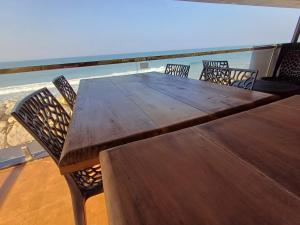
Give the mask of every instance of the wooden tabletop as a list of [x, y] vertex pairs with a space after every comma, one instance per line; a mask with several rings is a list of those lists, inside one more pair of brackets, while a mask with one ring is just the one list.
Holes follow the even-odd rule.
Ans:
[[100, 153], [100, 159], [104, 183], [104, 190], [110, 225], [138, 225], [143, 224], [154, 225], [158, 224], [171, 225], [193, 224], [228, 225], [236, 224], [247, 225], [267, 224], [278, 225], [292, 225], [299, 224], [300, 216], [299, 182], [300, 178], [300, 95], [245, 112], [186, 129], [113, 148]]
[[99, 163], [98, 155], [99, 151], [123, 144], [180, 129], [195, 125], [257, 106], [274, 100], [276, 96], [268, 94], [240, 89], [232, 87], [218, 85], [207, 82], [189, 79], [185, 79], [173, 76], [156, 73], [146, 73], [148, 74], [104, 78], [83, 80], [80, 82], [77, 100], [73, 111], [73, 115], [64, 146], [59, 165], [62, 173], [72, 172]]
[[201, 134], [217, 144], [224, 147], [224, 149], [229, 150], [242, 159], [253, 165], [258, 169], [295, 194], [300, 198], [300, 94], [292, 97], [257, 108], [232, 116], [210, 122], [201, 126]]

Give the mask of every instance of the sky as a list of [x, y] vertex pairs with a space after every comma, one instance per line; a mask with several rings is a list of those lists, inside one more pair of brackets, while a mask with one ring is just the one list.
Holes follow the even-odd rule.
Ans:
[[170, 0], [92, 0], [86, 1], [74, 0], [0, 0], [0, 61], [11, 61], [86, 56], [140, 52], [186, 49], [265, 44], [290, 42], [300, 13], [300, 9], [245, 6], [186, 2]]

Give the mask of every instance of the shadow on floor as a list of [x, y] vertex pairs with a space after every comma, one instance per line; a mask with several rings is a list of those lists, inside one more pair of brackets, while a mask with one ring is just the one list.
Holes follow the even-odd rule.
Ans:
[[9, 174], [5, 179], [3, 183], [0, 188], [0, 209], [3, 204], [9, 192], [12, 188], [17, 179], [20, 175], [25, 166], [25, 164], [23, 164], [13, 168], [10, 172]]
[[[64, 178], [60, 173], [56, 165], [50, 157], [47, 157], [42, 159], [36, 160], [23, 164], [0, 170], [0, 225], [10, 225], [14, 224], [27, 225], [74, 225], [72, 202], [68, 186]], [[87, 224], [94, 225], [104, 225], [108, 224], [104, 194], [99, 194], [88, 199], [86, 203]]]

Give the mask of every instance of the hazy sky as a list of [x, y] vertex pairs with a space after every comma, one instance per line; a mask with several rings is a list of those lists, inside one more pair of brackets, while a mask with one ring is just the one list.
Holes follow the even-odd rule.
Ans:
[[289, 42], [291, 38], [300, 13], [300, 9], [292, 9], [212, 4], [197, 3], [168, 0], [90, 0], [86, 1], [80, 0], [0, 0], [0, 61], [11, 61], [29, 59], [56, 58], [134, 52], [212, 47]]

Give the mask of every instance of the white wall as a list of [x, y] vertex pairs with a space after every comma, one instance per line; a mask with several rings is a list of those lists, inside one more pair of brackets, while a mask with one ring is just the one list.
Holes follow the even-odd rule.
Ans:
[[256, 69], [259, 71], [258, 74], [258, 79], [262, 77], [268, 76], [272, 76], [273, 74], [274, 69], [280, 50], [280, 46], [279, 48], [259, 50], [253, 51], [252, 57], [251, 58], [250, 69]]

